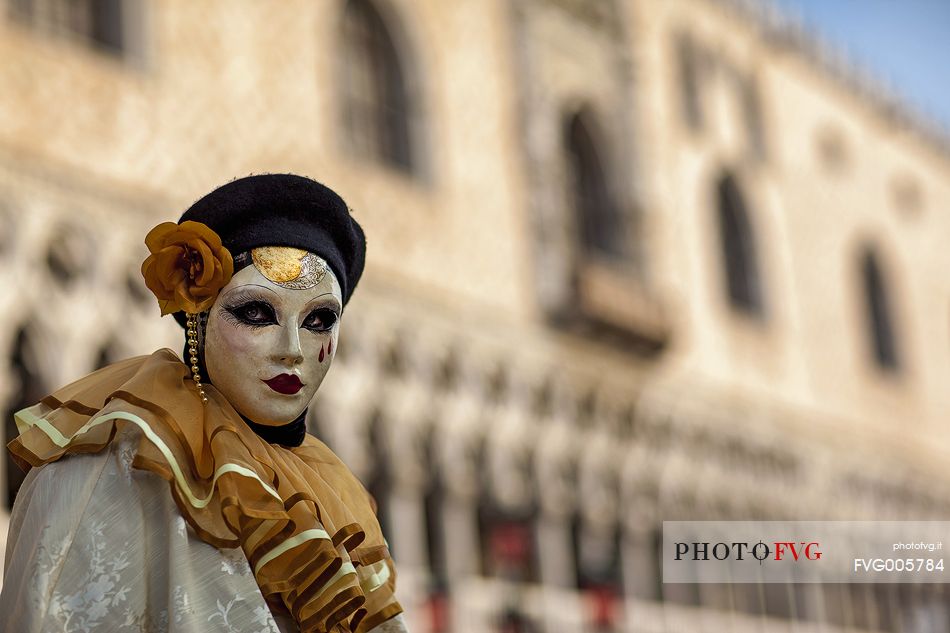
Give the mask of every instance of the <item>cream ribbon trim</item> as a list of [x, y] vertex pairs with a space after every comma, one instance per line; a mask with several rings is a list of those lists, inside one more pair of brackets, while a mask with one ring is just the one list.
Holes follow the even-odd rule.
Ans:
[[279, 501], [283, 501], [277, 492], [254, 472], [248, 468], [235, 463], [226, 463], [217, 468], [213, 477], [209, 494], [206, 498], [199, 498], [191, 489], [176, 459], [168, 446], [141, 417], [128, 412], [116, 411], [98, 416], [90, 420], [68, 439], [46, 419], [36, 416], [25, 409], [15, 413], [15, 420], [21, 433], [30, 427], [36, 427], [48, 436], [51, 441], [58, 446], [64, 448], [80, 435], [99, 425], [115, 419], [122, 419], [133, 423], [141, 429], [149, 441], [153, 443], [165, 458], [174, 475], [177, 488], [188, 500], [191, 505], [200, 509], [206, 507], [213, 497], [215, 487], [218, 479], [226, 473], [235, 473], [256, 480], [266, 492]]
[[255, 576], [261, 568], [266, 564], [283, 553], [309, 540], [322, 539], [331, 541], [329, 534], [324, 530], [320, 528], [313, 528], [304, 531], [286, 540], [263, 555], [255, 566], [254, 572]]
[[374, 564], [363, 568], [365, 575], [360, 581], [362, 587], [365, 593], [369, 593], [381, 587], [389, 578], [391, 573], [390, 569], [385, 560], [381, 560]]
[[[246, 467], [232, 463], [223, 464], [215, 472], [208, 497], [201, 499], [191, 490], [178, 463], [167, 444], [154, 431], [144, 419], [132, 413], [121, 411], [112, 412], [98, 416], [90, 420], [68, 439], [47, 420], [24, 409], [13, 415], [21, 433], [32, 427], [38, 428], [57, 446], [65, 448], [77, 437], [97, 426], [112, 420], [120, 419], [131, 422], [140, 428], [148, 439], [162, 453], [173, 472], [176, 485], [194, 507], [204, 508], [211, 500], [217, 480], [224, 474], [232, 472], [255, 480], [271, 495], [282, 502], [281, 496], [255, 473]], [[322, 539], [332, 542], [330, 535], [322, 528], [313, 528], [302, 532], [286, 540], [266, 553], [255, 566], [254, 571], [255, 577], [263, 566], [287, 551], [309, 540]], [[331, 586], [343, 576], [357, 573], [354, 565], [349, 561], [345, 561], [333, 577], [325, 583], [325, 587]], [[381, 585], [389, 575], [389, 567], [384, 565], [384, 573], [370, 575], [374, 589]]]

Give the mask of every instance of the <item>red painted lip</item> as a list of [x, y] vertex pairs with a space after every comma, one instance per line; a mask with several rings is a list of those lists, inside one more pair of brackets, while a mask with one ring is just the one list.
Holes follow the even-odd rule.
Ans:
[[297, 393], [303, 386], [298, 376], [290, 374], [281, 374], [270, 379], [263, 381], [273, 390], [279, 393], [290, 395]]

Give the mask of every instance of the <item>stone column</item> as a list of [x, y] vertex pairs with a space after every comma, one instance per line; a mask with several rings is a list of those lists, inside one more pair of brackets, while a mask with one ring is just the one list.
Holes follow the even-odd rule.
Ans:
[[541, 583], [547, 587], [569, 588], [573, 586], [576, 575], [572, 553], [570, 527], [567, 516], [560, 512], [555, 513], [543, 511], [536, 524], [537, 547], [540, 553], [539, 560], [539, 570]]
[[444, 501], [444, 537], [447, 575], [450, 583], [479, 574], [479, 539], [477, 527], [477, 507], [475, 496], [458, 496], [447, 494]]
[[556, 588], [573, 588], [577, 577], [572, 549], [571, 532], [571, 518], [577, 506], [576, 456], [570, 453], [577, 440], [569, 424], [565, 420], [550, 421], [547, 432], [539, 439], [534, 464], [538, 498], [539, 516], [535, 526], [538, 550], [541, 554], [539, 562], [539, 575], [543, 585]]
[[396, 560], [399, 565], [407, 565], [420, 569], [427, 569], [426, 536], [426, 528], [424, 519], [423, 492], [421, 486], [407, 485], [400, 482], [392, 489], [390, 501], [391, 533], [387, 535]]
[[480, 573], [480, 547], [478, 529], [478, 497], [483, 482], [479, 481], [477, 460], [479, 439], [477, 433], [479, 416], [478, 401], [468, 397], [457, 397], [446, 409], [446, 414], [435, 450], [435, 458], [441, 469], [445, 493], [443, 500], [443, 517], [446, 572], [450, 583], [456, 583]]
[[660, 571], [655, 564], [656, 555], [654, 551], [653, 532], [649, 529], [650, 525], [645, 521], [634, 529], [625, 530], [621, 542], [621, 552], [622, 574], [625, 596], [629, 599], [657, 601], [660, 597], [658, 589], [659, 583], [657, 575]]

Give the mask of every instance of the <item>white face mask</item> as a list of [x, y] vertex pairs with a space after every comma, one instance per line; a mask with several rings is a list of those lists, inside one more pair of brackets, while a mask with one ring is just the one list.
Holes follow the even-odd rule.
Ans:
[[254, 249], [254, 263], [237, 272], [219, 294], [209, 313], [205, 338], [205, 363], [210, 380], [238, 412], [256, 423], [273, 426], [289, 423], [298, 417], [310, 403], [328, 370], [336, 351], [342, 302], [342, 290], [336, 277], [323, 259], [300, 250], [280, 247]]

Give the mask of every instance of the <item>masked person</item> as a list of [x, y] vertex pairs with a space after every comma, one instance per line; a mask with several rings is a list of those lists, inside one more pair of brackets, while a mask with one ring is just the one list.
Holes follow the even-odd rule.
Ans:
[[293, 175], [258, 175], [231, 181], [195, 202], [178, 221], [157, 225], [144, 240], [151, 253], [141, 268], [148, 287], [156, 294], [163, 315], [171, 313], [186, 330], [184, 362], [169, 348], [109, 365], [59, 390], [15, 415], [20, 433], [7, 447], [29, 474], [19, 492], [11, 518], [0, 605], [5, 632], [223, 631], [244, 633], [405, 631], [395, 595], [395, 568], [377, 520], [374, 501], [348, 468], [318, 439], [306, 433], [305, 415], [335, 355], [343, 311], [362, 273], [365, 259], [365, 235], [340, 196], [311, 179]]

